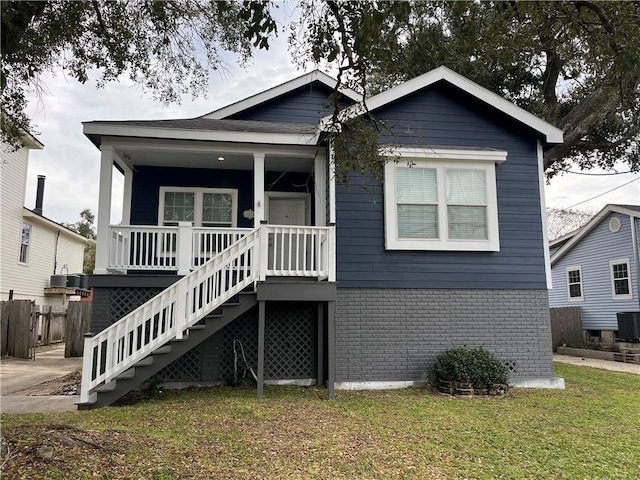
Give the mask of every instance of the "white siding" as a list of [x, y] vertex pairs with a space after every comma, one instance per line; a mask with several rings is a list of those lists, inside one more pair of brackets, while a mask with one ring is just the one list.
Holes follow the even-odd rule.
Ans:
[[[0, 229], [1, 233], [0, 264], [0, 300], [8, 299], [10, 290], [14, 290], [14, 299], [34, 299], [39, 305], [61, 304], [63, 300], [61, 296], [44, 296], [44, 288], [49, 286], [50, 277], [54, 272], [54, 263], [58, 264], [55, 273], [59, 273], [65, 264], [69, 273], [81, 273], [82, 269], [84, 242], [63, 229], [59, 229], [37, 216], [24, 216], [24, 196], [28, 166], [28, 148], [23, 148], [14, 153], [0, 146], [2, 158], [0, 169]], [[27, 261], [24, 265], [19, 262], [19, 257], [22, 225], [23, 221], [32, 225]], [[60, 230], [59, 240], [56, 250], [56, 237]]]
[[23, 210], [28, 164], [28, 148], [23, 148], [13, 153], [6, 146], [2, 145], [0, 149], [1, 160], [0, 165], [0, 220], [1, 242], [0, 255], [1, 259], [0, 268], [0, 298], [6, 301], [10, 289], [17, 290], [22, 284], [22, 275], [24, 268], [18, 263], [19, 257], [21, 230], [23, 219]]
[[[630, 218], [626, 215], [612, 212], [557, 262], [552, 266], [553, 288], [549, 293], [550, 307], [577, 306], [582, 307], [582, 319], [583, 329], [606, 330], [618, 330], [616, 312], [640, 310], [638, 295], [638, 274], [634, 261]], [[633, 299], [629, 300], [613, 300], [609, 260], [628, 258], [631, 275]], [[567, 293], [566, 266], [581, 265], [584, 301], [579, 302], [568, 302]], [[609, 222], [612, 217], [617, 217], [621, 223], [620, 231], [614, 233], [609, 230]]]

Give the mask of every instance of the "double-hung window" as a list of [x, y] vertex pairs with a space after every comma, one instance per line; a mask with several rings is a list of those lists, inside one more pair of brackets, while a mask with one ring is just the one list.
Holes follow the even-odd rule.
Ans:
[[385, 165], [385, 232], [386, 248], [390, 250], [438, 250], [499, 251], [495, 165], [506, 160], [506, 152], [490, 150], [453, 150], [434, 149], [414, 151], [400, 149], [394, 151], [399, 157], [398, 163], [390, 161]]
[[19, 256], [19, 262], [27, 264], [28, 259], [28, 254], [31, 236], [31, 225], [27, 223], [23, 222], [21, 232], [21, 238]]
[[615, 300], [628, 300], [633, 298], [631, 286], [631, 280], [629, 264], [629, 258], [619, 259], [610, 261], [610, 268], [612, 291], [612, 298]]
[[197, 227], [235, 227], [237, 220], [237, 189], [224, 189], [177, 187], [160, 187], [159, 214], [159, 225], [176, 226], [180, 222], [190, 222]]
[[583, 282], [582, 277], [581, 266], [577, 265], [575, 266], [570, 266], [566, 268], [567, 288], [568, 301], [583, 301]]

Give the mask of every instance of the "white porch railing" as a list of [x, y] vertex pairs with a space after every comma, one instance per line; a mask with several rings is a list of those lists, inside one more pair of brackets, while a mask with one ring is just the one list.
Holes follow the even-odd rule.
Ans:
[[204, 263], [253, 230], [249, 228], [240, 229], [222, 228], [191, 228], [191, 223], [187, 222], [176, 227], [144, 226], [109, 226], [109, 256], [106, 269], [114, 271], [145, 270], [178, 271], [183, 274]]
[[336, 280], [332, 274], [334, 258], [333, 237], [334, 229], [330, 227], [294, 226], [265, 225], [267, 234], [261, 237], [262, 245], [260, 249], [268, 254], [262, 256], [261, 275], [260, 280], [264, 280], [266, 276], [311, 276], [323, 279]]
[[[254, 230], [250, 229], [212, 228], [193, 228], [187, 223], [178, 227], [136, 226], [110, 226], [110, 234], [109, 257], [106, 268], [113, 271], [157, 270], [162, 271], [177, 271], [184, 275], [205, 262]], [[263, 225], [266, 230], [266, 235], [262, 237], [261, 250], [268, 253], [262, 259], [260, 280], [264, 280], [266, 276], [311, 276], [326, 279], [331, 277], [334, 260], [333, 239], [334, 231], [331, 227]]]
[[[178, 269], [167, 260], [167, 266], [148, 260], [165, 250], [164, 246], [172, 245], [172, 236], [192, 239], [181, 244], [188, 245], [191, 259], [210, 258], [172, 285], [97, 335], [85, 339], [81, 396], [80, 403], [89, 403], [90, 393], [97, 386], [109, 382], [173, 338], [182, 338], [183, 332], [252, 283], [265, 280], [267, 276], [306, 276], [335, 281], [335, 227], [315, 227], [262, 225], [253, 230], [194, 229], [191, 236], [185, 236], [184, 227], [112, 227], [110, 250], [116, 252], [111, 258], [120, 261], [109, 266], [123, 270], [147, 268], [158, 265], [157, 269]], [[172, 256], [157, 255], [165, 259], [184, 257], [177, 242]], [[167, 241], [160, 249], [157, 242]], [[140, 249], [143, 253], [135, 252], [134, 247]], [[131, 259], [138, 260], [137, 264], [131, 263]]]

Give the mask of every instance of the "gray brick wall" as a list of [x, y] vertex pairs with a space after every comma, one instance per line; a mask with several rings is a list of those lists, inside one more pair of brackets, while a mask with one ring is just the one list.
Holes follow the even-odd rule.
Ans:
[[336, 304], [336, 382], [426, 380], [437, 355], [451, 346], [484, 346], [500, 359], [512, 365], [511, 379], [553, 378], [553, 372], [548, 298], [546, 290], [457, 290], [435, 289], [339, 289]]
[[106, 328], [111, 325], [110, 314], [109, 316], [110, 308], [110, 296], [111, 290], [107, 288], [94, 288], [93, 294], [91, 322], [89, 332], [97, 334]]

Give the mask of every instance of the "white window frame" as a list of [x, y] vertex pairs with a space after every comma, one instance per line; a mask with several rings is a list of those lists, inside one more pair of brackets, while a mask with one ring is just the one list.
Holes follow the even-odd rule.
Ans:
[[[581, 265], [566, 266], [566, 276], [567, 294], [567, 298], [569, 302], [580, 302], [584, 300], [584, 280], [582, 272]], [[579, 280], [580, 290], [580, 297], [572, 297], [570, 289], [571, 284], [570, 281], [569, 273], [574, 271], [578, 271], [580, 276], [580, 282]]]
[[[30, 247], [32, 239], [32, 233], [33, 229], [32, 224], [23, 221], [21, 225], [20, 234], [19, 252], [18, 263], [23, 265], [27, 265], [29, 260]], [[23, 243], [23, 232], [25, 226], [28, 226], [29, 234], [27, 244]], [[24, 260], [23, 257], [23, 245], [24, 247]]]
[[[613, 300], [629, 300], [633, 299], [633, 287], [631, 273], [630, 263], [629, 258], [621, 258], [609, 261], [609, 268]], [[614, 265], [619, 265], [621, 264], [626, 264], [628, 275], [627, 279], [629, 290], [629, 294], [616, 294], [615, 287], [615, 281], [613, 269]]]
[[[390, 250], [430, 250], [453, 251], [500, 251], [495, 167], [506, 160], [508, 152], [495, 150], [443, 149], [417, 149], [388, 147], [389, 156], [398, 160], [389, 160], [385, 165], [384, 193], [385, 197], [385, 249]], [[407, 166], [436, 169], [437, 181], [437, 197], [438, 239], [406, 239], [398, 237], [398, 227], [396, 195], [396, 172], [399, 167], [406, 168]], [[448, 239], [447, 206], [445, 184], [446, 169], [457, 169], [483, 170], [485, 174], [486, 188], [487, 239]]]
[[164, 223], [164, 213], [165, 193], [177, 192], [178, 193], [194, 193], [194, 220], [193, 225], [198, 228], [202, 228], [203, 196], [206, 193], [221, 194], [231, 194], [232, 198], [232, 225], [228, 226], [208, 227], [204, 228], [237, 228], [238, 196], [238, 189], [209, 188], [189, 187], [176, 187], [162, 186], [159, 190], [158, 225], [163, 227]]

